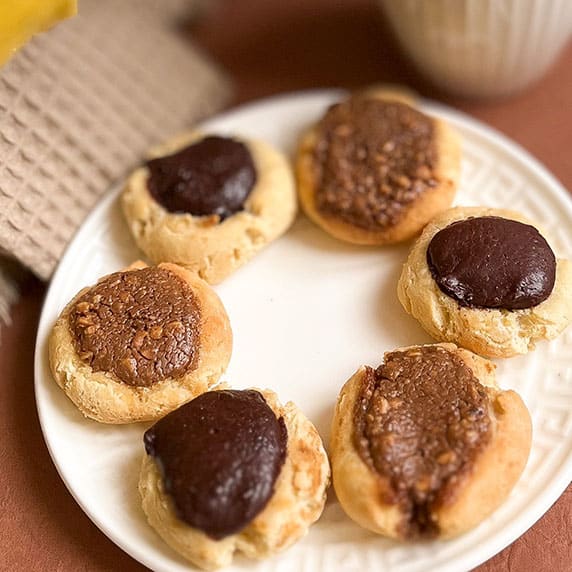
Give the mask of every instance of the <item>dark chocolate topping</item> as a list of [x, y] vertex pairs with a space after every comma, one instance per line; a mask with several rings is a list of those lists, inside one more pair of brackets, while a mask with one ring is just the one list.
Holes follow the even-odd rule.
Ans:
[[352, 97], [345, 102], [332, 106], [317, 126], [318, 140], [315, 152], [318, 184], [315, 200], [317, 209], [324, 214], [334, 216], [348, 223], [367, 230], [378, 230], [395, 224], [401, 217], [406, 207], [429, 187], [434, 187], [437, 183], [434, 172], [437, 163], [434, 141], [434, 127], [433, 120], [406, 104], [361, 97]]
[[154, 199], [170, 212], [187, 213], [198, 216], [207, 215], [217, 215], [223, 220], [235, 213], [244, 209], [244, 204], [256, 182], [256, 171], [252, 157], [246, 145], [233, 139], [215, 136], [209, 136], [171, 155], [150, 160], [147, 164], [150, 174], [148, 180], [148, 188]]
[[354, 442], [360, 456], [372, 470], [389, 480], [391, 491], [385, 502], [398, 504], [405, 514], [400, 533], [406, 538], [436, 536], [438, 529], [432, 511], [455, 497], [458, 485], [470, 471], [478, 454], [490, 440], [491, 424], [489, 413], [489, 399], [483, 387], [462, 360], [452, 353], [438, 346], [426, 346], [393, 352], [385, 356], [385, 363], [376, 369], [367, 368], [365, 381], [360, 398], [356, 404]]
[[120, 381], [133, 386], [148, 386], [167, 378], [178, 378], [195, 368], [199, 349], [200, 331], [200, 310], [192, 290], [186, 282], [173, 273], [161, 268], [151, 267], [138, 270], [116, 273], [106, 277], [80, 297], [70, 310], [69, 325], [77, 354], [96, 371], [113, 373]]
[[512, 310], [528, 308], [538, 305], [550, 295], [554, 286], [556, 269], [556, 262], [554, 254], [547, 242], [534, 227], [517, 221], [494, 216], [467, 219], [455, 222], [438, 232], [431, 241], [427, 250], [427, 262], [434, 280], [442, 291], [463, 306]]
[[213, 539], [220, 539], [240, 531], [260, 513], [273, 495], [275, 483], [286, 457], [287, 443], [287, 430], [282, 418], [278, 419], [261, 394], [253, 390], [225, 390], [207, 392], [164, 417], [144, 434], [145, 451], [155, 458], [164, 480], [165, 490], [173, 500], [178, 517], [189, 525], [202, 531]]

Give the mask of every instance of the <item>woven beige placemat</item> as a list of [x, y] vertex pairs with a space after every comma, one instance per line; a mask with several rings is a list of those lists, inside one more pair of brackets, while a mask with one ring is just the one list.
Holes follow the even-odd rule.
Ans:
[[0, 71], [0, 251], [18, 260], [42, 279], [49, 278], [72, 235], [99, 197], [138, 163], [148, 147], [219, 109], [228, 101], [229, 86], [220, 71], [181, 33], [179, 24], [197, 4], [191, 0], [79, 0], [79, 15], [32, 40]]

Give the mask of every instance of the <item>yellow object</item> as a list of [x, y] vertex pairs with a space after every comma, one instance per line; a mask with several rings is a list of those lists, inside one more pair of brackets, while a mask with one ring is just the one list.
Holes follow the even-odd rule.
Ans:
[[59, 21], [77, 13], [77, 0], [0, 0], [0, 65], [4, 64], [14, 53], [20, 47], [35, 34], [47, 30]]

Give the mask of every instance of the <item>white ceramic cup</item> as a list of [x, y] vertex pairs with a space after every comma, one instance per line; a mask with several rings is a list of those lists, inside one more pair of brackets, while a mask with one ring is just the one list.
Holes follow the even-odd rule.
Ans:
[[542, 76], [564, 46], [572, 33], [572, 0], [378, 0], [404, 49], [424, 75], [436, 84], [452, 92], [468, 96], [486, 97], [507, 95], [517, 92]]

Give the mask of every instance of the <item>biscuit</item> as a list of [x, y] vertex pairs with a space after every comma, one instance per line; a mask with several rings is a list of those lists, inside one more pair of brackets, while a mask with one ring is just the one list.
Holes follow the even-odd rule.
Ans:
[[291, 167], [284, 155], [262, 141], [203, 135], [197, 131], [177, 138], [154, 150], [153, 158], [129, 177], [122, 195], [122, 206], [128, 226], [138, 246], [154, 263], [173, 262], [194, 272], [211, 284], [218, 283], [244, 264], [266, 245], [284, 233], [294, 221], [297, 210], [296, 194]]
[[330, 448], [334, 489], [345, 512], [358, 524], [376, 533], [400, 540], [423, 538], [451, 538], [471, 529], [493, 512], [507, 497], [525, 467], [531, 446], [531, 420], [527, 409], [517, 392], [497, 388], [493, 363], [452, 344], [437, 344], [399, 349], [385, 354], [383, 364], [376, 369], [362, 365], [341, 390], [334, 415]]
[[408, 93], [380, 88], [371, 88], [355, 94], [340, 103], [329, 108], [323, 118], [303, 135], [299, 143], [296, 161], [297, 188], [301, 206], [308, 217], [332, 236], [348, 242], [365, 245], [380, 245], [398, 243], [417, 235], [431, 218], [452, 204], [460, 172], [460, 145], [457, 135], [443, 120], [427, 116], [415, 108], [415, 98]]
[[214, 569], [230, 564], [236, 552], [251, 558], [262, 559], [286, 548], [302, 537], [322, 513], [329, 479], [329, 463], [319, 435], [311, 423], [292, 402], [281, 406], [274, 392], [267, 390], [224, 390], [208, 392], [168, 415], [147, 431], [144, 438], [146, 450], [140, 474], [139, 488], [143, 509], [150, 524], [171, 547], [195, 565], [205, 569]]
[[226, 312], [218, 296], [205, 282], [188, 271], [173, 264], [165, 263], [153, 268], [137, 263], [125, 271], [103, 277], [96, 285], [81, 290], [63, 310], [53, 328], [49, 340], [49, 360], [54, 379], [84, 415], [99, 422], [117, 424], [157, 419], [215, 385], [228, 364], [232, 348], [232, 333]]
[[[398, 297], [405, 310], [419, 321], [425, 330], [438, 341], [450, 341], [486, 357], [506, 357], [529, 352], [539, 340], [552, 339], [559, 335], [572, 320], [572, 262], [562, 259], [556, 259], [541, 232], [528, 219], [512, 211], [479, 207], [458, 207], [444, 212], [430, 222], [414, 245], [404, 266], [398, 284]], [[443, 248], [434, 238], [443, 229], [457, 232], [458, 236], [451, 235], [456, 246], [440, 254], [443, 259], [439, 286], [428, 261], [430, 244]], [[485, 219], [490, 227], [496, 218], [509, 221], [511, 226], [505, 237], [492, 227], [479, 232], [476, 223]], [[474, 228], [453, 227], [459, 221], [470, 221]], [[466, 261], [458, 258], [464, 244]]]

